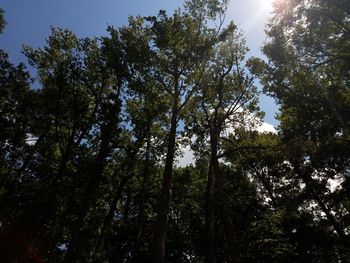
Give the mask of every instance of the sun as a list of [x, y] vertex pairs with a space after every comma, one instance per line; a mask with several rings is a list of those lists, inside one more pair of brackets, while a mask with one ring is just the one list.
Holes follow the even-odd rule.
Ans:
[[260, 0], [261, 2], [261, 4], [264, 10], [266, 10], [271, 11], [273, 8], [273, 2], [276, 0]]

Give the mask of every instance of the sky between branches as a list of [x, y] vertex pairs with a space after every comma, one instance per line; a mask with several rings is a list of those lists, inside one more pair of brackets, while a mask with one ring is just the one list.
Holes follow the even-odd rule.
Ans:
[[[0, 37], [0, 47], [10, 54], [10, 58], [13, 63], [26, 62], [26, 59], [21, 52], [23, 43], [35, 47], [42, 47], [45, 43], [45, 39], [50, 35], [50, 26], [56, 26], [70, 29], [80, 37], [90, 37], [106, 35], [106, 29], [108, 25], [120, 26], [127, 24], [128, 15], [156, 15], [160, 9], [166, 10], [169, 12], [182, 6], [184, 0], [130, 0], [126, 1], [118, 0], [44, 0], [5, 0], [0, 2], [0, 6], [5, 12], [5, 19], [7, 23], [4, 32]], [[266, 38], [264, 29], [271, 11], [270, 0], [231, 0], [227, 13], [226, 22], [233, 20], [243, 32], [250, 50], [247, 56], [253, 56], [262, 57], [260, 50]], [[274, 117], [277, 107], [272, 99], [261, 95], [260, 102], [261, 109], [266, 112], [264, 121], [277, 127], [278, 123]]]

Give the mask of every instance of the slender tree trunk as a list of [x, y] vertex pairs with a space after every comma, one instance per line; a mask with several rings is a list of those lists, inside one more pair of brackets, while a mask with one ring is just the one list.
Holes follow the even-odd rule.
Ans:
[[142, 241], [144, 233], [145, 211], [146, 195], [146, 191], [149, 175], [149, 169], [150, 147], [150, 133], [148, 128], [148, 137], [146, 149], [146, 155], [144, 164], [143, 179], [141, 191], [139, 201], [138, 225], [134, 256], [134, 262], [142, 262], [142, 260], [140, 257], [140, 249], [142, 245]]
[[167, 152], [163, 177], [162, 189], [159, 202], [159, 209], [155, 226], [154, 225], [153, 262], [156, 263], [165, 263], [165, 244], [166, 240], [167, 220], [169, 206], [171, 185], [173, 168], [173, 164], [175, 152], [176, 135], [177, 125], [177, 116], [178, 118], [177, 109], [177, 96], [175, 96], [172, 109], [171, 121], [171, 125], [168, 139], [168, 143]]
[[[105, 159], [109, 155], [110, 151], [110, 142], [115, 128], [117, 124], [112, 121], [111, 122], [104, 132], [102, 132], [102, 140], [100, 148], [95, 161], [92, 164], [91, 170], [89, 174], [87, 185], [80, 207], [77, 213], [77, 219], [75, 223], [72, 227], [72, 233], [71, 242], [69, 243], [68, 250], [64, 259], [65, 263], [75, 262], [82, 252], [81, 241], [82, 228], [83, 224], [85, 218], [88, 213], [91, 206], [96, 200], [96, 195], [101, 182], [104, 168], [106, 163]], [[118, 114], [113, 117], [117, 118]]]
[[224, 218], [224, 222], [225, 226], [227, 232], [226, 232], [228, 240], [228, 246], [230, 258], [230, 263], [235, 263], [240, 262], [240, 258], [239, 257], [237, 244], [236, 229], [232, 221], [230, 208], [227, 202], [227, 199], [224, 191], [223, 184], [223, 179], [221, 174], [217, 174], [216, 179], [219, 195], [220, 200], [222, 208]]
[[215, 234], [214, 211], [214, 199], [215, 181], [215, 177], [213, 171], [212, 163], [213, 161], [211, 160], [208, 172], [207, 190], [206, 197], [206, 239], [207, 237], [206, 244], [206, 259], [208, 263], [216, 263], [216, 259], [215, 238]]
[[236, 230], [231, 218], [231, 213], [224, 191], [224, 184], [222, 176], [219, 172], [218, 154], [218, 150], [219, 138], [220, 133], [218, 128], [214, 127], [210, 134], [211, 152], [211, 164], [210, 164], [213, 175], [215, 179], [218, 191], [223, 214], [226, 233], [228, 241], [228, 245], [230, 260], [230, 262], [235, 263], [240, 262], [239, 258], [237, 246]]
[[77, 221], [73, 224], [71, 232], [72, 237], [68, 247], [68, 249], [63, 262], [66, 263], [76, 262], [80, 255], [82, 251], [81, 243], [81, 239], [84, 220], [90, 208], [92, 203], [95, 202], [97, 189], [100, 184], [102, 173], [102, 165], [98, 165], [98, 171], [96, 175], [93, 176], [96, 178], [91, 179], [88, 183], [87, 189], [85, 192], [84, 196], [77, 214]]
[[105, 244], [105, 240], [108, 229], [112, 222], [113, 217], [116, 211], [116, 207], [118, 203], [122, 196], [125, 187], [131, 177], [134, 175], [130, 172], [134, 164], [134, 161], [139, 149], [143, 143], [143, 137], [140, 137], [136, 143], [136, 148], [133, 150], [131, 152], [126, 159], [126, 161], [122, 167], [126, 167], [126, 171], [127, 176], [124, 176], [116, 189], [111, 203], [109, 207], [108, 211], [103, 221], [100, 234], [97, 239], [95, 247], [92, 250], [92, 255], [89, 262], [96, 262], [100, 261], [100, 258], [103, 254]]
[[128, 181], [130, 177], [131, 176], [126, 176], [128, 177], [123, 177], [116, 191], [113, 199], [109, 207], [108, 213], [105, 217], [102, 225], [100, 237], [98, 239], [93, 258], [95, 259], [91, 261], [93, 261], [97, 260], [97, 259], [102, 253], [104, 248], [105, 242], [105, 238], [107, 230], [111, 223], [115, 212], [117, 204], [121, 198], [124, 188]]
[[77, 214], [77, 220], [72, 227], [72, 236], [63, 262], [66, 263], [75, 262], [82, 252], [81, 241], [82, 228], [84, 220], [89, 211], [91, 205], [95, 203], [97, 192], [101, 182], [103, 173], [106, 163], [106, 159], [112, 150], [110, 145], [113, 138], [118, 138], [119, 134], [117, 130], [119, 123], [119, 116], [121, 109], [121, 103], [120, 99], [121, 89], [121, 84], [119, 84], [114, 102], [114, 106], [107, 116], [108, 120], [108, 125], [101, 127], [101, 142], [98, 153], [95, 160], [92, 165], [89, 175], [86, 189], [84, 193], [80, 208]]

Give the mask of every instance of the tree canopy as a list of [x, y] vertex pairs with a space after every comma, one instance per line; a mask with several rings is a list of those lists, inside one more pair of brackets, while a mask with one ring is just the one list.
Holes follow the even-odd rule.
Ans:
[[[266, 29], [268, 40], [262, 48], [267, 60], [246, 57], [248, 51], [243, 34], [234, 23], [224, 20], [229, 1], [204, 0], [189, 0], [179, 9], [170, 14], [163, 10], [151, 17], [131, 16], [128, 24], [120, 27], [108, 27], [106, 36], [80, 39], [71, 30], [53, 27], [44, 47], [34, 48], [26, 45], [23, 51], [37, 76], [31, 76], [24, 63], [14, 65], [5, 51], [0, 50], [0, 260], [4, 262], [237, 262], [348, 262], [350, 255], [350, 187], [349, 183], [350, 159], [350, 91], [349, 87], [350, 7], [349, 1], [311, 0], [276, 0], [274, 12]], [[260, 84], [264, 93], [274, 98], [279, 107], [277, 132], [258, 132], [264, 113], [258, 108]], [[186, 167], [178, 166], [179, 157], [190, 148], [195, 158], [194, 162]], [[0, 8], [0, 33], [6, 24]]]

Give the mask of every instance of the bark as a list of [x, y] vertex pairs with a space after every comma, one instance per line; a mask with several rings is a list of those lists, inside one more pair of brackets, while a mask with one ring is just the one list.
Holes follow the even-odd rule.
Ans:
[[228, 241], [228, 245], [230, 260], [230, 262], [235, 263], [240, 262], [238, 253], [237, 244], [236, 231], [235, 227], [231, 218], [231, 213], [224, 191], [224, 184], [223, 179], [221, 174], [219, 174], [218, 151], [219, 137], [220, 133], [218, 128], [214, 127], [210, 133], [211, 155], [211, 164], [210, 164], [213, 175], [215, 179], [219, 195], [219, 197], [223, 214], [227, 237]]
[[228, 241], [228, 245], [230, 260], [231, 263], [236, 263], [240, 262], [240, 258], [239, 257], [237, 244], [236, 229], [232, 221], [230, 208], [227, 202], [226, 196], [224, 192], [222, 175], [218, 174], [217, 174], [216, 178], [220, 201], [221, 203], [224, 218], [224, 222]]
[[168, 139], [168, 143], [167, 152], [164, 171], [163, 172], [163, 178], [162, 189], [159, 202], [159, 209], [156, 222], [154, 226], [153, 255], [153, 263], [161, 263], [165, 262], [165, 248], [168, 213], [170, 197], [170, 193], [172, 177], [173, 169], [173, 164], [175, 152], [177, 121], [178, 114], [177, 113], [177, 104], [178, 96], [175, 96], [172, 109], [171, 120], [171, 125]]
[[144, 234], [145, 210], [146, 196], [146, 192], [149, 175], [149, 169], [150, 147], [150, 138], [149, 129], [148, 131], [148, 137], [146, 149], [146, 156], [144, 165], [143, 178], [142, 186], [139, 201], [139, 206], [137, 234], [135, 247], [134, 258], [134, 262], [142, 262], [142, 258], [140, 256], [140, 249], [142, 245], [143, 236]]
[[[105, 242], [105, 237], [107, 230], [109, 227], [113, 218], [114, 212], [115, 214], [117, 204], [121, 198], [124, 188], [128, 181], [130, 177], [130, 176], [126, 177], [123, 177], [116, 191], [113, 199], [109, 207], [108, 213], [107, 214], [104, 219], [101, 231], [101, 234], [97, 242], [96, 246], [95, 255], [100, 255], [104, 248]], [[94, 258], [98, 258], [98, 256]]]
[[79, 257], [82, 253], [82, 248], [81, 244], [82, 232], [84, 220], [90, 209], [92, 205], [96, 200], [97, 191], [100, 185], [102, 178], [103, 173], [106, 163], [106, 157], [110, 154], [111, 148], [111, 143], [113, 136], [119, 136], [119, 134], [113, 134], [116, 132], [119, 122], [120, 104], [119, 100], [120, 90], [120, 86], [118, 90], [117, 97], [115, 107], [111, 114], [109, 123], [106, 127], [102, 127], [101, 132], [101, 144], [97, 155], [95, 160], [92, 164], [89, 174], [87, 185], [80, 207], [77, 214], [77, 219], [75, 223], [72, 227], [71, 233], [72, 235], [71, 240], [69, 244], [67, 252], [64, 258], [64, 263], [76, 262]]
[[84, 196], [77, 214], [77, 218], [76, 222], [72, 227], [71, 233], [72, 237], [68, 247], [68, 250], [64, 258], [64, 263], [76, 262], [80, 255], [82, 250], [81, 244], [82, 232], [84, 220], [90, 208], [92, 203], [94, 203], [96, 196], [97, 188], [99, 187], [102, 175], [103, 165], [97, 165], [96, 173], [93, 178], [88, 183], [87, 189], [85, 192]]
[[[96, 102], [93, 110], [90, 116], [90, 120], [81, 130], [79, 134], [77, 134], [77, 127], [78, 119], [74, 119], [74, 125], [69, 137], [67, 144], [62, 154], [57, 172], [55, 175], [56, 178], [50, 187], [51, 191], [49, 194], [47, 200], [49, 201], [44, 205], [48, 208], [46, 212], [45, 221], [41, 222], [41, 226], [33, 240], [43, 240], [44, 236], [39, 234], [43, 231], [39, 231], [45, 227], [43, 226], [52, 220], [56, 215], [57, 200], [59, 196], [64, 195], [61, 188], [61, 180], [65, 175], [68, 164], [75, 150], [81, 143], [81, 142], [85, 137], [88, 132], [91, 128], [94, 119], [100, 102]], [[50, 240], [46, 240], [45, 243], [50, 244]], [[35, 145], [39, 144], [40, 138], [39, 138]], [[45, 251], [49, 250], [50, 246], [46, 247]], [[75, 141], [76, 134], [79, 135]], [[59, 231], [56, 232], [59, 233]]]
[[207, 189], [206, 198], [206, 236], [207, 240], [206, 245], [206, 259], [208, 263], [216, 263], [215, 239], [215, 234], [214, 213], [214, 197], [215, 183], [215, 179], [212, 165], [210, 165], [208, 173]]

